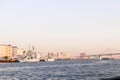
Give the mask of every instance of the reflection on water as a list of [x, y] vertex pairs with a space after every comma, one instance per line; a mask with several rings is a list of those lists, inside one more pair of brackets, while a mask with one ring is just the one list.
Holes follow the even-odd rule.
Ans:
[[117, 76], [120, 76], [120, 61], [118, 60], [108, 60], [104, 61], [94, 60], [73, 60], [71, 61], [63, 61], [47, 62], [30, 63], [1, 63], [0, 66], [0, 80], [100, 80], [105, 78], [109, 78]]

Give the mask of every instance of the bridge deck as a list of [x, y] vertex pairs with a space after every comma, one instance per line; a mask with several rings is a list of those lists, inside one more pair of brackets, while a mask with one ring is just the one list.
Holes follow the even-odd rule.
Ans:
[[85, 56], [102, 56], [113, 55], [120, 55], [120, 53], [108, 53], [106, 54], [100, 54], [88, 55]]

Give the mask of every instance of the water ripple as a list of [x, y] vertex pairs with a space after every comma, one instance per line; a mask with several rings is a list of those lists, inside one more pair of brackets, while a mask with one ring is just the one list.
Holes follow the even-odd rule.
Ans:
[[72, 61], [59, 61], [51, 62], [47, 62], [41, 63], [43, 62], [35, 63], [12, 63], [4, 64], [0, 64], [0, 80], [98, 80], [104, 78], [110, 78], [116, 76], [120, 76], [120, 71], [119, 67], [120, 65], [120, 61], [115, 60], [111, 61], [107, 60], [109, 61], [90, 60], [74, 60]]

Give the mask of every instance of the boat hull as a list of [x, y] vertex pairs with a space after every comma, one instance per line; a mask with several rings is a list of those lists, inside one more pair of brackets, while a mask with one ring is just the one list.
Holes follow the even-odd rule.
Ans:
[[26, 59], [21, 60], [23, 59], [17, 61], [22, 62], [39, 62], [41, 60], [37, 59], [30, 59], [26, 60]]
[[51, 61], [51, 62], [56, 60], [53, 59], [49, 59], [46, 61]]

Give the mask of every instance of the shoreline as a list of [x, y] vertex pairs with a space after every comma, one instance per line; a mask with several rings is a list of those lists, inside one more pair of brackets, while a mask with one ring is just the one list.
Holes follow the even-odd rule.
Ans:
[[0, 60], [0, 63], [11, 63], [20, 62], [18, 60]]

